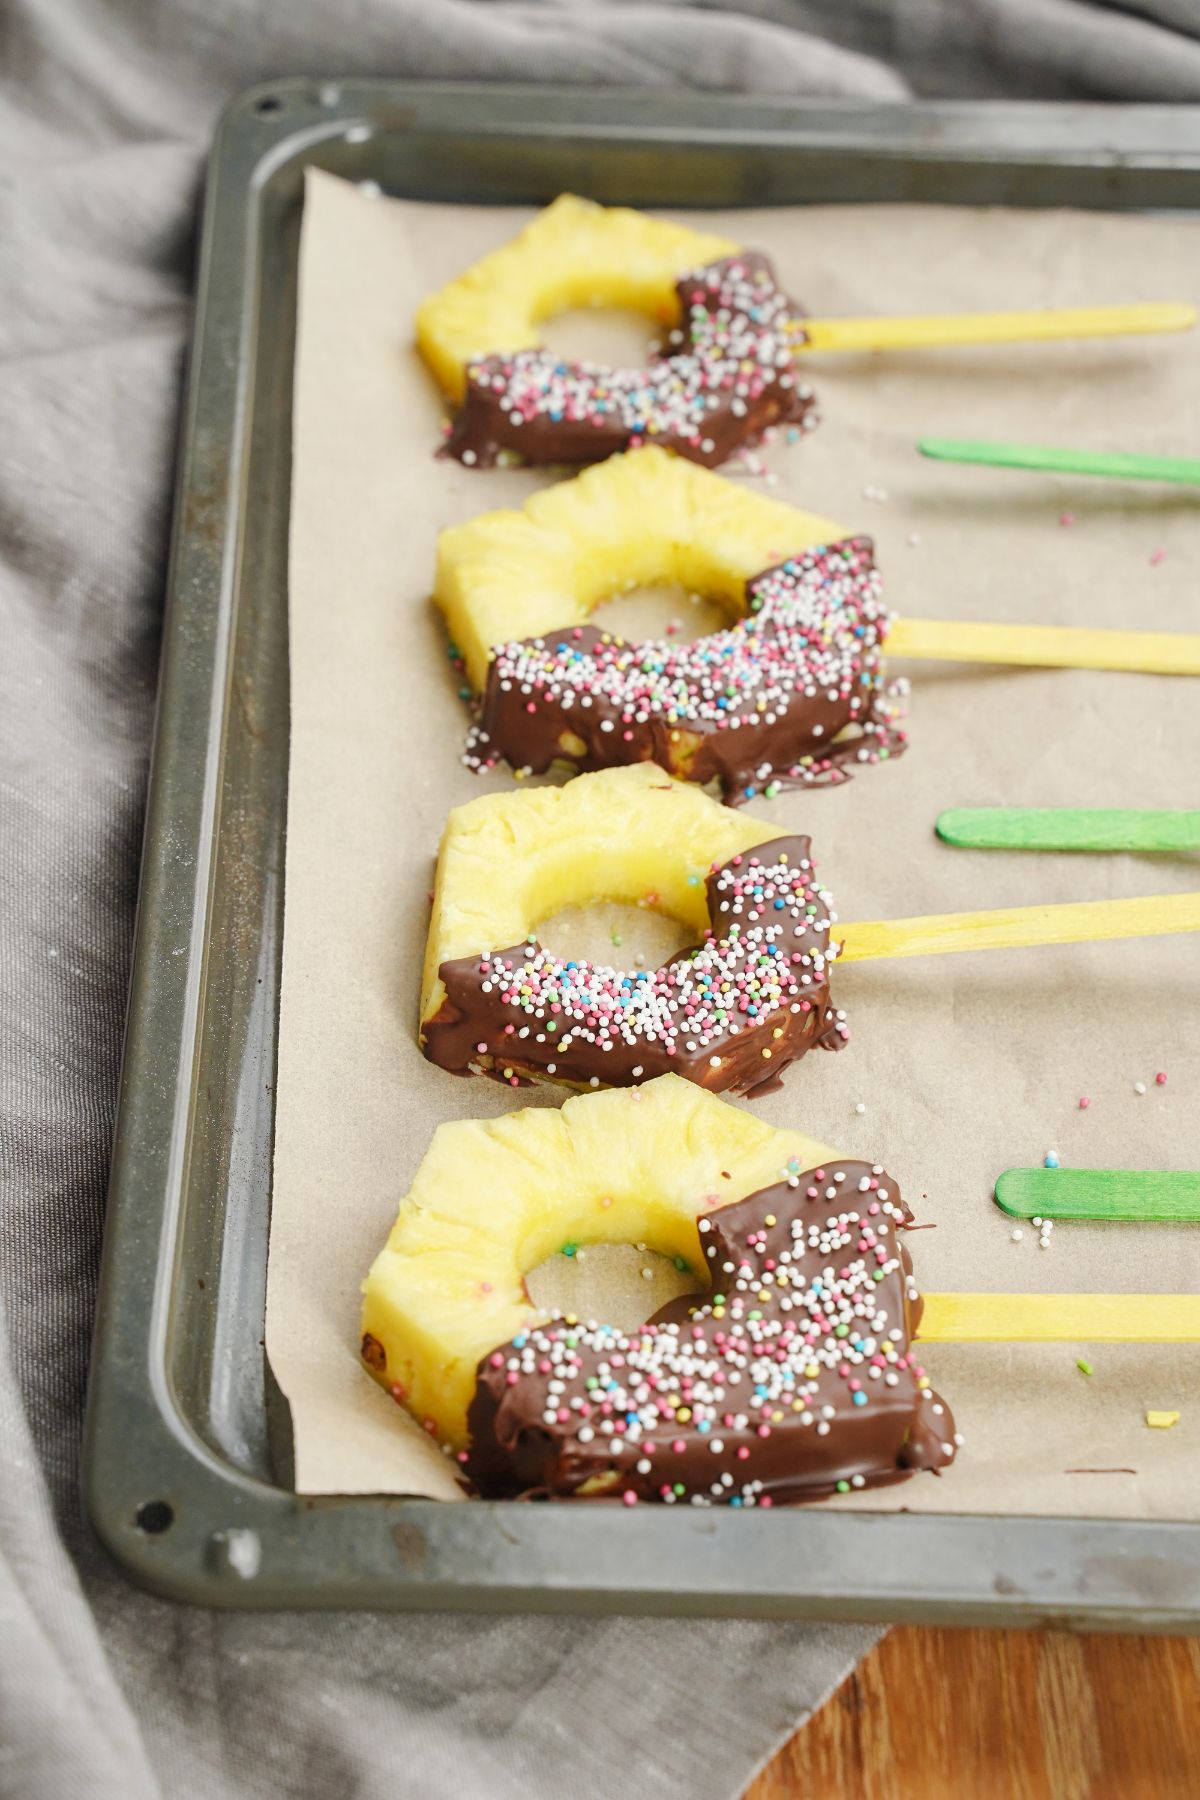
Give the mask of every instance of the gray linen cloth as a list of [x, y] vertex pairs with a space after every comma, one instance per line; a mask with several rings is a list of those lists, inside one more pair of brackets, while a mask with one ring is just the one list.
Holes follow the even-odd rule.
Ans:
[[0, 0], [0, 1146], [4, 1178], [0, 1252], [0, 1792], [26, 1800], [140, 1800], [144, 1796], [488, 1796], [735, 1796], [774, 1747], [831, 1691], [873, 1640], [866, 1628], [669, 1621], [210, 1614], [134, 1592], [95, 1546], [79, 1511], [77, 1461], [137, 874], [181, 363], [189, 322], [195, 208], [205, 149], [219, 105], [240, 86], [274, 76], [366, 73], [669, 86], [897, 100], [934, 94], [1200, 100], [1200, 10], [1193, 0], [730, 0], [728, 5], [474, 4], [458, 0]]

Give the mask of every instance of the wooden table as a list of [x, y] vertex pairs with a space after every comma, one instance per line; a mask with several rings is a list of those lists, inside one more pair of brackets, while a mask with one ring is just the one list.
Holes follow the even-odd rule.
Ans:
[[1200, 1639], [905, 1628], [892, 1631], [819, 1712], [790, 1741], [748, 1790], [747, 1800], [970, 1800], [1196, 1800], [1200, 1795]]

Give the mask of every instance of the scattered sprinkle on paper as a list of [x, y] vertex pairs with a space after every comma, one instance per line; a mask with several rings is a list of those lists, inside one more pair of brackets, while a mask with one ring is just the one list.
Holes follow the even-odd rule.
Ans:
[[1058, 523], [1060, 527], [1067, 528], [1074, 526], [1077, 522], [1077, 517], [1073, 512], [1065, 511], [1059, 515]]
[[1087, 1359], [1079, 1358], [1076, 1362], [1077, 1369], [1084, 1375], [1089, 1377], [1094, 1373], [1093, 1366]]
[[1156, 547], [1151, 553], [1149, 559], [1151, 566], [1157, 566], [1161, 564], [1165, 558], [1166, 554], [1165, 548], [1161, 547]]
[[1159, 1429], [1169, 1429], [1177, 1423], [1181, 1415], [1178, 1410], [1148, 1410], [1145, 1415], [1146, 1423], [1149, 1427]]
[[1060, 1160], [1057, 1152], [1053, 1150], [1049, 1150], [1045, 1155], [1043, 1162], [1043, 1166], [1048, 1169], [1056, 1169], [1060, 1167]]

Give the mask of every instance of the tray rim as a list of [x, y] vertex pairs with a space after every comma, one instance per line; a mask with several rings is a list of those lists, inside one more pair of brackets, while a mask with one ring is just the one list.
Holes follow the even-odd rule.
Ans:
[[[200, 1439], [171, 1391], [165, 1364], [167, 1312], [182, 1197], [208, 947], [217, 800], [249, 469], [248, 358], [257, 294], [261, 193], [272, 175], [353, 129], [460, 133], [466, 106], [476, 134], [729, 148], [777, 143], [855, 158], [1181, 171], [1200, 179], [1200, 107], [937, 102], [901, 108], [838, 100], [807, 105], [708, 94], [351, 80], [261, 82], [233, 99], [217, 127], [205, 199], [195, 333], [183, 413], [160, 687], [83, 1460], [84, 1504], [100, 1541], [135, 1580], [167, 1597], [214, 1605], [680, 1613], [1200, 1631], [1200, 1523], [796, 1510], [760, 1514], [474, 1503], [466, 1507], [387, 1495], [302, 1496], [242, 1472]], [[170, 1529], [154, 1534], [133, 1524], [126, 1442], [153, 1461], [156, 1489], [178, 1500]], [[203, 766], [185, 751], [188, 731], [203, 731]], [[171, 849], [183, 840], [196, 850], [190, 867]], [[165, 953], [185, 929], [187, 955]]]

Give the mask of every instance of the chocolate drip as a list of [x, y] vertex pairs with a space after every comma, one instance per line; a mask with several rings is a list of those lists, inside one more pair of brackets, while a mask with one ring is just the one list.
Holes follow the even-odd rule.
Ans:
[[797, 1502], [902, 1480], [919, 1469], [940, 1471], [952, 1462], [958, 1440], [949, 1408], [931, 1388], [909, 1345], [922, 1313], [907, 1251], [897, 1237], [913, 1216], [880, 1166], [840, 1160], [780, 1182], [697, 1222], [712, 1286], [708, 1295], [673, 1301], [635, 1334], [559, 1321], [530, 1329], [482, 1359], [468, 1416], [470, 1443], [463, 1467], [479, 1494], [491, 1497], [610, 1497], [670, 1503], [756, 1505]]
[[[553, 958], [536, 940], [480, 956], [444, 961], [438, 971], [447, 993], [437, 1013], [422, 1028], [426, 1057], [452, 1073], [482, 1072], [512, 1083], [528, 1076], [547, 1077], [568, 1085], [632, 1086], [666, 1072], [674, 1072], [714, 1092], [754, 1090], [813, 1048], [840, 1050], [849, 1033], [830, 1001], [827, 967], [832, 960], [827, 893], [813, 885], [809, 837], [786, 835], [712, 868], [705, 884], [710, 927], [700, 945], [680, 953], [655, 971], [611, 972]], [[504, 997], [529, 983], [519, 973], [532, 965], [546, 1003], [532, 1007]], [[662, 1002], [650, 1013], [644, 1003], [653, 994]]]
[[513, 451], [529, 463], [588, 464], [648, 441], [714, 468], [740, 447], [757, 443], [771, 425], [790, 422], [809, 429], [817, 423], [815, 395], [795, 374], [793, 351], [802, 334], [793, 325], [802, 312], [778, 287], [770, 261], [760, 253], [741, 253], [685, 274], [675, 286], [683, 325], [669, 334], [665, 348], [642, 370], [607, 369], [589, 362], [571, 363], [540, 349], [488, 355], [468, 364], [466, 397], [442, 453], [479, 468], [493, 467], [501, 450]]
[[485, 767], [501, 759], [536, 774], [564, 761], [580, 773], [647, 760], [698, 784], [716, 782], [726, 803], [738, 804], [767, 786], [825, 785], [848, 779], [845, 764], [879, 761], [902, 752], [904, 739], [881, 704], [881, 653], [888, 624], [869, 538], [857, 537], [796, 555], [747, 581], [745, 616], [732, 627], [701, 640], [705, 650], [654, 642], [635, 646], [594, 626], [577, 626], [496, 647], [467, 761]]

